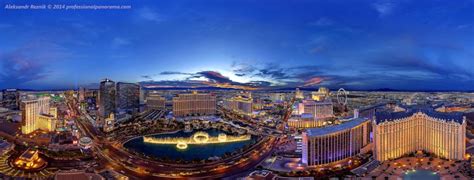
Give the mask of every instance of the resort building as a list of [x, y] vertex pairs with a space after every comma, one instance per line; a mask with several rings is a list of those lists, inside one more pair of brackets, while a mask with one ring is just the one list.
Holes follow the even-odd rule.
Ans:
[[53, 115], [45, 114], [40, 114], [39, 116], [38, 114], [37, 120], [35, 123], [36, 129], [39, 129], [50, 132], [56, 130], [57, 118], [56, 119]]
[[235, 112], [247, 115], [251, 115], [253, 107], [252, 109], [253, 100], [251, 96], [246, 96], [238, 95], [240, 96], [233, 97], [229, 99], [224, 100], [224, 108], [231, 110]]
[[214, 115], [216, 112], [216, 96], [212, 94], [201, 93], [197, 93], [195, 90], [193, 93], [189, 94], [179, 94], [178, 97], [174, 97], [172, 101], [173, 101], [173, 113], [175, 117], [180, 117], [192, 115]]
[[432, 153], [443, 158], [455, 160], [460, 160], [464, 159], [465, 149], [466, 120], [461, 113], [444, 113], [438, 112], [430, 108], [415, 108], [400, 112], [376, 112], [376, 117], [373, 123], [374, 135], [374, 156], [376, 160], [383, 161], [395, 159], [407, 154], [421, 150]]
[[325, 125], [327, 120], [334, 117], [333, 107], [333, 103], [328, 99], [320, 98], [324, 101], [318, 101], [311, 99], [306, 99], [301, 102], [294, 105], [292, 113], [292, 117], [288, 121], [288, 126], [295, 128], [313, 128], [323, 126]]
[[320, 87], [317, 91], [311, 93], [311, 98], [316, 101], [324, 101], [328, 96], [329, 98], [329, 93], [330, 93], [329, 89], [324, 87]]
[[296, 88], [295, 95], [295, 99], [301, 99], [299, 100], [304, 99], [304, 95], [302, 91], [298, 88]]
[[320, 119], [314, 119], [312, 114], [306, 113], [304, 113], [300, 115], [293, 116], [289, 118], [287, 123], [289, 127], [300, 129], [301, 129], [311, 128], [320, 127], [326, 124]]
[[355, 118], [342, 124], [320, 128], [311, 128], [302, 133], [302, 162], [309, 166], [323, 166], [329, 164], [340, 162], [348, 158], [356, 155], [360, 153], [365, 153], [370, 150], [371, 141], [370, 136], [371, 129], [370, 120], [365, 118]]
[[159, 95], [149, 95], [146, 99], [146, 106], [147, 110], [156, 110], [165, 109], [165, 107], [166, 99], [162, 97]]
[[[22, 134], [28, 134], [38, 129], [41, 129], [54, 132], [55, 128], [49, 129], [50, 128], [43, 129], [44, 121], [48, 121], [51, 123], [55, 123], [57, 119], [53, 116], [48, 115], [55, 110], [50, 109], [50, 97], [44, 96], [28, 100], [23, 100], [20, 107], [22, 114]], [[56, 115], [57, 117], [57, 112]]]
[[319, 119], [330, 118], [334, 116], [333, 111], [333, 105], [331, 101], [320, 101], [308, 100], [304, 100], [303, 103], [303, 112], [301, 113], [308, 113], [313, 115], [314, 119]]

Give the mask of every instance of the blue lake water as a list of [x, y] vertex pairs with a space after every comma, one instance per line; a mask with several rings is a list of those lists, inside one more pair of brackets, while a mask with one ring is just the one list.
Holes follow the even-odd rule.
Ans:
[[410, 171], [403, 176], [403, 179], [406, 180], [440, 180], [440, 178], [439, 174], [432, 172], [434, 171], [424, 170], [417, 170], [415, 171]]
[[[234, 142], [214, 144], [189, 144], [187, 149], [179, 149], [173, 144], [161, 144], [143, 143], [143, 137], [136, 138], [129, 141], [124, 144], [124, 147], [128, 149], [139, 153], [143, 153], [149, 156], [160, 158], [167, 158], [176, 160], [179, 159], [187, 160], [202, 159], [207, 159], [214, 156], [223, 156], [226, 152], [230, 153], [256, 141], [256, 137], [252, 136], [250, 140], [238, 142]], [[196, 131], [190, 132], [179, 131], [175, 133], [165, 134], [150, 135], [153, 137], [163, 138], [164, 137], [189, 137], [193, 135]], [[218, 136], [219, 133], [223, 133], [225, 132], [215, 129], [204, 130], [211, 136]]]

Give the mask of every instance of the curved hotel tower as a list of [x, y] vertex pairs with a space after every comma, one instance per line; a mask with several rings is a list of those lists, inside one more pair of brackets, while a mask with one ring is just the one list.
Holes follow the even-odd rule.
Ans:
[[192, 94], [180, 94], [176, 97], [173, 98], [173, 112], [174, 116], [179, 117], [181, 117], [195, 114], [202, 115], [214, 115], [216, 112], [216, 96], [212, 94], [211, 94], [198, 93], [194, 90]]
[[464, 159], [465, 149], [465, 139], [466, 119], [459, 113], [445, 113], [437, 112], [430, 108], [417, 108], [399, 112], [377, 112], [376, 117], [373, 123], [374, 135], [374, 147], [375, 159], [381, 161], [395, 159], [404, 155], [418, 150], [422, 150], [433, 153], [439, 156], [447, 159], [460, 160]]
[[365, 151], [366, 147], [370, 144], [370, 130], [371, 132], [370, 120], [363, 118], [355, 118], [348, 122], [338, 125], [321, 128], [315, 128], [307, 129], [303, 134], [302, 162], [309, 166], [316, 166], [328, 164], [340, 161]]

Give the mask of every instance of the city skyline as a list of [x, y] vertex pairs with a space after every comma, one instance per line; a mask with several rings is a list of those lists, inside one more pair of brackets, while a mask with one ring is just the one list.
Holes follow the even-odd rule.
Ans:
[[68, 89], [81, 87], [98, 88], [99, 81], [107, 77], [115, 81], [135, 82], [152, 87], [223, 87], [249, 89], [312, 88], [323, 86], [335, 89], [340, 87], [357, 90], [389, 89], [402, 90], [451, 90], [474, 91], [474, 45], [473, 2], [425, 1], [398, 1], [382, 0], [378, 1], [350, 2], [342, 1], [327, 2], [253, 1], [231, 1], [227, 2], [209, 1], [205, 3], [188, 1], [159, 2], [147, 1], [141, 3], [133, 2], [101, 1], [100, 4], [117, 3], [131, 4], [133, 8], [129, 10], [87, 11], [36, 11], [6, 10], [0, 11], [0, 40], [0, 89], [9, 88], [34, 89]]
[[474, 0], [364, 0], [358, 1], [336, 0], [203, 0], [4, 0], [0, 5], [0, 179], [98, 179], [143, 180], [154, 179], [474, 179]]

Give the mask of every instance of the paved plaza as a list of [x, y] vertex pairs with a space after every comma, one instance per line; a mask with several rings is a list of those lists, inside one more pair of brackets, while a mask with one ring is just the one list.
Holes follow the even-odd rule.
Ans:
[[375, 177], [377, 179], [402, 179], [405, 173], [409, 172], [413, 172], [417, 170], [427, 170], [432, 171], [440, 176], [442, 180], [447, 179], [445, 180], [457, 179], [461, 180], [468, 179], [463, 173], [467, 170], [465, 167], [466, 163], [457, 163], [453, 161], [450, 161], [437, 158], [423, 157], [406, 157], [395, 160], [385, 162], [371, 172], [365, 177], [362, 179], [371, 179]]

